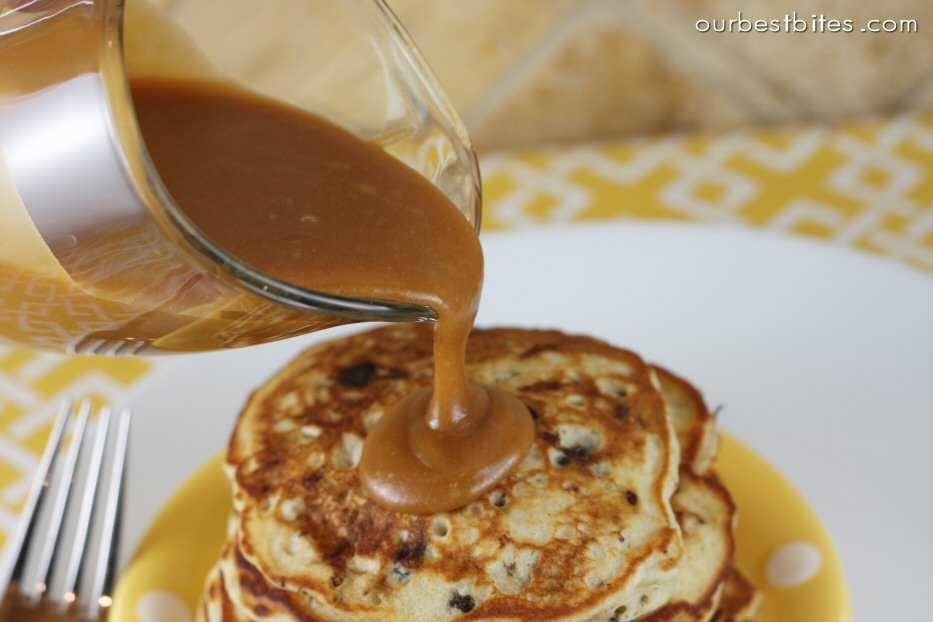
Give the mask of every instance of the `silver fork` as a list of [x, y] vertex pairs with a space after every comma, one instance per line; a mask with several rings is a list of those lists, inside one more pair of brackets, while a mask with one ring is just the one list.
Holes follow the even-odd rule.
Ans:
[[[53, 620], [99, 620], [110, 605], [115, 572], [130, 421], [130, 410], [115, 411], [109, 406], [103, 407], [95, 421], [91, 422], [92, 403], [67, 401], [62, 406], [38, 469], [19, 526], [8, 542], [0, 562], [0, 595], [6, 595], [0, 620], [21, 620], [28, 611], [42, 610]], [[71, 441], [65, 441], [69, 429]]]

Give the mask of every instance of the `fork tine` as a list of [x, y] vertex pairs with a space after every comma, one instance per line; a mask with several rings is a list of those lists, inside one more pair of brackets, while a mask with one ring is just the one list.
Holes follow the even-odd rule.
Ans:
[[77, 598], [80, 613], [87, 619], [97, 619], [101, 609], [110, 606], [111, 589], [115, 570], [116, 553], [119, 539], [119, 520], [122, 508], [122, 495], [128, 445], [131, 414], [129, 410], [123, 409], [118, 413], [106, 446], [103, 471], [94, 510], [87, 546], [88, 554], [81, 569]]
[[60, 408], [44, 452], [39, 462], [33, 482], [19, 521], [15, 530], [8, 540], [0, 562], [0, 598], [7, 593], [10, 583], [16, 576], [22, 565], [27, 538], [35, 522], [36, 509], [51, 477], [51, 468], [59, 451], [64, 435], [64, 430], [73, 407], [73, 400], [67, 400]]
[[52, 559], [60, 533], [74, 474], [75, 467], [86, 429], [91, 406], [89, 402], [85, 401], [71, 410], [72, 438], [67, 451], [56, 459], [51, 471], [50, 481], [46, 488], [46, 494], [39, 505], [35, 523], [35, 530], [31, 536], [20, 580], [19, 590], [20, 598], [29, 605], [37, 604], [47, 588], [50, 568]]
[[105, 406], [97, 418], [93, 435], [89, 435], [85, 442], [75, 478], [75, 488], [68, 506], [61, 538], [55, 558], [46, 598], [47, 603], [60, 613], [65, 611], [75, 599], [75, 591], [80, 567], [87, 540], [89, 526], [100, 475], [106, 441], [112, 414], [112, 407]]

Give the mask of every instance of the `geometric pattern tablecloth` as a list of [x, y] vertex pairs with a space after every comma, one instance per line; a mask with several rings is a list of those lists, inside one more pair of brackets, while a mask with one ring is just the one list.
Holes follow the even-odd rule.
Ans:
[[[603, 144], [592, 144], [492, 154], [482, 159], [485, 194], [484, 229], [506, 229], [534, 224], [621, 218], [690, 221], [714, 224], [737, 224], [805, 235], [894, 257], [916, 268], [933, 272], [933, 117], [907, 117], [854, 123], [834, 128], [810, 127], [704, 136], [678, 136]], [[141, 380], [158, 363], [150, 360], [67, 357], [0, 347], [0, 542], [14, 523], [59, 402], [68, 394], [113, 399]]]
[[704, 137], [670, 137], [612, 144], [577, 146], [497, 154], [482, 161], [487, 208], [483, 223], [490, 228], [514, 227], [536, 222], [562, 222], [616, 218], [664, 219], [739, 224], [804, 235], [893, 256], [916, 267], [933, 271], [933, 117], [903, 117], [888, 120], [855, 123], [835, 128], [816, 127], [736, 133]]

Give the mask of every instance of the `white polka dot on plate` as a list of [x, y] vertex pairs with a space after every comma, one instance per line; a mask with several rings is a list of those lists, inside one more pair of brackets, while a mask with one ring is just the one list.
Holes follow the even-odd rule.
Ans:
[[785, 588], [794, 587], [804, 584], [815, 576], [822, 566], [823, 558], [821, 551], [811, 543], [804, 541], [795, 541], [779, 546], [771, 556], [767, 564], [766, 573], [769, 581], [775, 586]]
[[149, 592], [141, 597], [137, 605], [136, 612], [141, 622], [191, 622], [193, 618], [190, 609], [183, 599], [173, 593], [164, 591]]

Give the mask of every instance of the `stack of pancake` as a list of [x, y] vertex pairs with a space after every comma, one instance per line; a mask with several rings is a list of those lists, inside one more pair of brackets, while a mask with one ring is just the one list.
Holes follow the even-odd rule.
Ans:
[[545, 331], [506, 329], [473, 331], [467, 357], [469, 373], [477, 381], [507, 389], [523, 400], [536, 424], [536, 442], [520, 469], [483, 497], [455, 511], [429, 516], [398, 514], [367, 500], [356, 471], [366, 433], [398, 399], [433, 381], [431, 325], [399, 325], [328, 343], [307, 351], [253, 395], [242, 414], [230, 444], [227, 466], [234, 491], [234, 508], [222, 557], [210, 575], [199, 617], [202, 622], [383, 621], [411, 622], [572, 620], [580, 622], [669, 621], [743, 622], [756, 619], [761, 595], [733, 566], [736, 509], [727, 491], [711, 471], [718, 447], [714, 420], [696, 389], [673, 373], [648, 365], [635, 354], [590, 338]]

